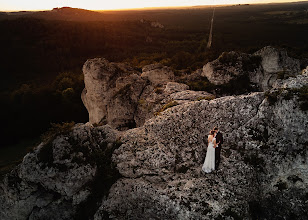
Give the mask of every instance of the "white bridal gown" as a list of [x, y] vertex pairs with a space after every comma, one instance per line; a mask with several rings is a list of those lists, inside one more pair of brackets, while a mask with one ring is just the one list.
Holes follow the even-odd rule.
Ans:
[[202, 167], [202, 170], [207, 173], [209, 173], [214, 170], [215, 170], [215, 155], [214, 140], [216, 140], [216, 138], [213, 138], [211, 142], [209, 142], [207, 150], [206, 157], [204, 163]]

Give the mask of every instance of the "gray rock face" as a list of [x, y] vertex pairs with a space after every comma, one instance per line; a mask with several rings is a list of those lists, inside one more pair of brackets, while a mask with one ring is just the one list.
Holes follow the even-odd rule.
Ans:
[[47, 143], [42, 143], [32, 153], [28, 153], [24, 158], [23, 161], [15, 170], [5, 177], [4, 181], [0, 186], [0, 219], [4, 220], [17, 219], [74, 219], [82, 204], [88, 202], [95, 190], [91, 184], [97, 182], [100, 167], [99, 162], [96, 157], [104, 152], [108, 152], [108, 149], [112, 148], [117, 136], [116, 132], [108, 126], [95, 128], [89, 125], [76, 125], [71, 132], [57, 136], [54, 140]]
[[267, 46], [256, 52], [254, 55], [261, 56], [262, 60], [261, 64], [264, 71], [268, 73], [276, 73], [281, 71], [285, 71], [289, 72], [293, 74], [296, 74], [300, 72], [300, 64], [298, 60], [288, 57], [287, 52], [284, 50], [279, 50], [275, 48], [268, 46]]
[[129, 66], [122, 64], [110, 63], [106, 60], [101, 58], [95, 58], [97, 59], [88, 60], [84, 65], [83, 69], [85, 85], [85, 88], [82, 94], [82, 99], [89, 113], [89, 122], [93, 124], [105, 123], [112, 124], [115, 128], [126, 127], [130, 127], [135, 123], [133, 119], [138, 100], [147, 82], [141, 78], [139, 73]]
[[[108, 198], [102, 204], [94, 219], [101, 219], [107, 216], [116, 219], [149, 219], [153, 218], [168, 219], [208, 219], [221, 218], [225, 219], [233, 217], [248, 219], [267, 219], [288, 218], [305, 219], [307, 207], [305, 196], [307, 192], [308, 176], [307, 167], [307, 148], [308, 138], [306, 134], [308, 130], [307, 112], [300, 109], [296, 92], [292, 98], [287, 98], [282, 92], [274, 103], [270, 102], [263, 92], [243, 96], [231, 97], [225, 97], [208, 101], [204, 100], [197, 102], [188, 103], [168, 109], [159, 116], [149, 120], [141, 127], [127, 131], [122, 137], [123, 145], [113, 153], [113, 159], [119, 171], [124, 176], [111, 188]], [[201, 174], [201, 168], [206, 152], [206, 145], [205, 140], [209, 129], [217, 125], [224, 132], [225, 142], [223, 146], [221, 168], [213, 174]], [[292, 81], [303, 81], [299, 76]]]
[[[8, 175], [0, 185], [0, 219], [77, 219], [119, 219], [306, 219], [308, 207], [307, 201], [308, 189], [308, 116], [306, 94], [308, 83], [308, 75], [304, 70], [302, 74], [292, 73], [295, 77], [277, 80], [271, 85], [272, 89], [266, 92], [258, 92], [237, 96], [228, 96], [217, 98], [206, 92], [189, 91], [187, 85], [168, 81], [173, 77], [168, 68], [155, 65], [145, 67], [142, 74], [123, 64], [114, 64], [102, 59], [94, 59], [86, 62], [84, 69], [86, 87], [83, 96], [83, 100], [90, 114], [90, 123], [76, 125], [71, 131], [61, 132], [50, 141], [40, 145], [33, 152], [26, 155], [22, 163]], [[206, 153], [208, 132], [215, 126], [219, 127], [224, 136], [220, 169], [210, 174], [201, 173], [201, 169]], [[250, 59], [259, 59], [251, 55], [249, 58], [237, 53], [234, 60], [227, 56], [227, 66], [235, 65], [239, 74], [234, 79], [244, 73], [245, 68], [264, 73], [263, 69], [270, 69], [269, 64], [259, 65], [249, 64]], [[121, 129], [124, 124], [133, 120], [140, 127], [124, 131], [117, 131], [108, 125], [96, 127], [90, 124], [103, 120]], [[161, 75], [156, 79], [150, 71], [159, 71]], [[290, 71], [295, 71], [297, 67], [291, 65]], [[261, 74], [258, 82], [264, 82]], [[276, 66], [271, 73], [276, 74]]]
[[242, 76], [242, 80], [256, 84], [263, 92], [273, 87], [273, 84], [278, 80], [286, 77], [299, 75], [300, 71], [300, 64], [299, 60], [288, 57], [286, 51], [276, 49], [269, 46], [258, 51], [252, 55], [248, 54], [233, 52], [224, 53], [217, 59], [206, 64], [203, 68], [202, 76], [206, 76], [210, 82], [216, 85], [220, 85], [228, 83], [234, 80], [239, 80]]
[[168, 67], [166, 67], [160, 64], [152, 64], [144, 67], [143, 66], [141, 77], [144, 78], [148, 79], [154, 86], [161, 84], [159, 85], [165, 84], [171, 81], [173, 81], [175, 76], [174, 75], [173, 71]]
[[180, 97], [181, 93], [170, 95], [174, 93], [184, 91], [188, 89], [187, 85], [174, 82], [174, 73], [170, 68], [157, 64], [148, 65], [144, 67], [141, 74], [137, 72], [132, 68], [126, 65], [122, 64], [111, 63], [104, 59], [98, 58], [96, 59], [88, 60], [84, 65], [83, 69], [85, 81], [85, 88], [82, 94], [82, 99], [89, 113], [89, 122], [92, 124], [108, 124], [115, 128], [122, 130], [135, 127], [142, 126], [145, 121], [150, 118], [166, 104], [175, 100], [182, 100], [177, 103], [180, 104], [201, 97], [207, 98], [209, 97], [214, 98], [211, 94], [203, 92], [185, 92], [184, 96]]

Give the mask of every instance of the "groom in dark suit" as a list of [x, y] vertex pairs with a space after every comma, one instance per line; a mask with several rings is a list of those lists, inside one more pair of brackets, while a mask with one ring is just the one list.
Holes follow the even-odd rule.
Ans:
[[215, 149], [215, 169], [217, 170], [219, 166], [220, 161], [220, 157], [221, 149], [223, 142], [223, 136], [222, 134], [216, 126], [213, 130], [215, 131], [216, 135], [216, 139], [217, 147]]

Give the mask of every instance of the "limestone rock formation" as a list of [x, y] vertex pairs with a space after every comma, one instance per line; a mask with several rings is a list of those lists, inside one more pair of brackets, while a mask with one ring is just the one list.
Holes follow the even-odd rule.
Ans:
[[164, 65], [158, 64], [150, 64], [152, 65], [148, 65], [142, 68], [142, 72], [141, 77], [143, 78], [147, 78], [150, 82], [151, 84], [156, 85], [160, 85], [165, 84], [169, 82], [174, 80], [174, 74], [171, 68], [163, 66]]
[[203, 68], [202, 75], [207, 77], [212, 84], [219, 85], [226, 84], [233, 80], [239, 80], [240, 77], [248, 83], [254, 83], [263, 91], [270, 89], [278, 79], [283, 79], [290, 76], [297, 76], [300, 72], [300, 64], [299, 60], [288, 57], [286, 51], [276, 49], [272, 47], [268, 46], [254, 53], [253, 55], [235, 52], [225, 52], [217, 59], [206, 64]]
[[89, 113], [89, 122], [93, 124], [105, 123], [112, 124], [115, 128], [128, 127], [134, 127], [135, 122], [133, 121], [134, 114], [138, 100], [146, 84], [146, 80], [144, 80], [140, 77], [140, 73], [135, 70], [131, 67], [127, 65], [114, 63], [109, 63], [107, 60], [100, 58], [89, 60], [84, 64], [83, 69], [85, 85], [85, 88], [82, 94], [82, 99]]
[[[308, 112], [300, 109], [297, 91], [287, 89], [276, 96], [275, 103], [262, 92], [234, 97], [223, 97], [209, 101], [205, 100], [189, 103], [171, 108], [160, 115], [147, 121], [142, 127], [127, 131], [122, 137], [123, 145], [113, 153], [113, 160], [117, 165], [118, 170], [124, 176], [111, 188], [108, 198], [102, 204], [94, 219], [102, 219], [107, 216], [116, 219], [149, 219], [153, 218], [168, 219], [213, 219], [217, 218], [262, 219], [294, 218], [299, 219], [305, 219], [307, 208], [306, 198], [308, 181], [307, 168], [307, 148], [308, 138], [306, 134], [308, 130], [307, 116]], [[207, 174], [200, 173], [206, 150], [205, 140], [208, 130], [217, 125], [224, 132], [225, 142], [222, 153], [223, 159], [221, 169], [213, 174]], [[302, 81], [301, 77], [296, 77], [293, 81]]]
[[[61, 131], [52, 136], [24, 158], [22, 163], [6, 176], [0, 186], [0, 220], [19, 219], [183, 219], [306, 219], [308, 207], [307, 199], [308, 191], [308, 135], [308, 103], [307, 99], [308, 75], [305, 71], [298, 75], [296, 60], [281, 61], [271, 70], [265, 58], [265, 68], [261, 66], [262, 60], [253, 55], [246, 57], [242, 54], [236, 54], [236, 59], [222, 58], [228, 60], [226, 65], [235, 66], [239, 76], [245, 73], [244, 68], [251, 69], [250, 74], [255, 73], [261, 74], [258, 81], [261, 88], [265, 69], [275, 75], [280, 65], [289, 70], [288, 77], [274, 80], [267, 92], [254, 92], [249, 94], [216, 98], [212, 94], [202, 91], [190, 91], [185, 84], [174, 82], [172, 73], [168, 68], [157, 65], [151, 65], [144, 68], [142, 73], [125, 64], [111, 63], [104, 59], [90, 59], [84, 64], [85, 88], [82, 98], [90, 114], [90, 123], [76, 125], [71, 130]], [[209, 130], [217, 125], [224, 134], [224, 141], [220, 169], [210, 174], [203, 174], [201, 168], [206, 152], [206, 141]], [[123, 131], [114, 130], [115, 127], [120, 130], [132, 121], [139, 127]], [[210, 64], [217, 68], [221, 61], [217, 60]], [[251, 59], [259, 61], [257, 65], [250, 63]], [[109, 125], [96, 125], [105, 120]], [[152, 71], [156, 72], [160, 77], [155, 78]], [[266, 57], [265, 49], [260, 56]]]
[[135, 127], [142, 126], [145, 121], [150, 118], [164, 106], [169, 102], [180, 99], [179, 104], [199, 98], [213, 98], [213, 95], [205, 92], [201, 92], [185, 91], [185, 96], [181, 97], [177, 94], [171, 95], [171, 94], [187, 90], [188, 86], [184, 84], [173, 82], [175, 77], [173, 71], [168, 67], [163, 66], [160, 64], [153, 64], [145, 66], [140, 73], [128, 65], [116, 63], [110, 63], [106, 59], [98, 58], [89, 60], [85, 63], [83, 68], [85, 84], [85, 88], [82, 94], [82, 99], [89, 113], [89, 122], [92, 124], [108, 124], [115, 128], [122, 130]]
[[[80, 124], [75, 126], [70, 132], [61, 134], [47, 142], [39, 145], [32, 153], [28, 153], [24, 158], [22, 163], [9, 174], [5, 177], [4, 181], [0, 186], [0, 219], [4, 220], [15, 219], [76, 219], [79, 214], [82, 219], [87, 219], [87, 213], [85, 205], [97, 202], [93, 196], [95, 194], [99, 194], [103, 195], [113, 180], [105, 177], [101, 177], [101, 173], [117, 176], [109, 166], [110, 156], [114, 148], [118, 146], [117, 139], [117, 132], [106, 126], [95, 128], [89, 124], [84, 125]], [[98, 186], [103, 189], [97, 189]]]

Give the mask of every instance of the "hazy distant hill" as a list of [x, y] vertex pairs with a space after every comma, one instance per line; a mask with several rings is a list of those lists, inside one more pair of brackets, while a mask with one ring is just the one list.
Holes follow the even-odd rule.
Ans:
[[94, 21], [101, 20], [103, 19], [103, 15], [102, 13], [88, 10], [75, 8], [65, 7], [61, 7], [63, 8], [55, 8], [50, 11], [27, 12], [25, 11], [16, 12], [2, 13], [0, 15], [0, 19], [12, 19], [22, 17], [32, 17], [41, 19], [54, 20], [78, 21]]

